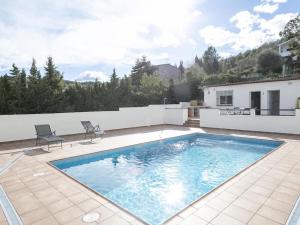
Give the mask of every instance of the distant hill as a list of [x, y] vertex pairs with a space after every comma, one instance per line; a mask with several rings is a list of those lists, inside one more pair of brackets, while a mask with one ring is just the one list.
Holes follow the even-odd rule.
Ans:
[[260, 54], [264, 51], [268, 50], [272, 50], [276, 52], [278, 52], [278, 45], [280, 42], [280, 40], [277, 40], [277, 41], [266, 43], [257, 48], [251, 50], [247, 50], [246, 52], [238, 54], [238, 55], [225, 58], [220, 60], [221, 68], [221, 74], [240, 74], [238, 75], [252, 74], [257, 72], [257, 59]]

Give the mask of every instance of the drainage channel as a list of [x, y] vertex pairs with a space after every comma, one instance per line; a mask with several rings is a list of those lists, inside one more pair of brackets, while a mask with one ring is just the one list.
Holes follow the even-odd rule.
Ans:
[[[14, 207], [10, 201], [4, 190], [2, 186], [0, 184], [0, 205], [6, 218], [9, 225], [23, 225], [22, 221], [16, 211]], [[19, 153], [21, 154], [15, 158], [16, 159], [10, 161], [0, 168], [0, 175], [1, 175], [8, 169], [17, 161], [23, 157], [24, 155], [23, 153]]]

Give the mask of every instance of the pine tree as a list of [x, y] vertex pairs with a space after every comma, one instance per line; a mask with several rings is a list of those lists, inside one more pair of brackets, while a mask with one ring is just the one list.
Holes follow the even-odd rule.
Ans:
[[219, 61], [219, 57], [216, 50], [213, 46], [210, 46], [204, 53], [202, 59], [203, 57], [203, 63], [204, 69], [207, 74], [215, 74], [219, 72], [220, 68]]
[[28, 80], [27, 101], [27, 113], [43, 113], [46, 108], [44, 101], [45, 95], [46, 92], [47, 94], [48, 87], [45, 81], [41, 79], [41, 75], [36, 65], [36, 62], [34, 58], [32, 61], [31, 67], [29, 71]]
[[10, 68], [11, 81], [12, 85], [10, 86], [12, 87], [11, 94], [11, 107], [12, 107], [14, 112], [17, 113], [21, 113], [22, 111], [21, 105], [22, 97], [21, 80], [21, 76], [19, 68], [13, 63], [12, 66], [11, 70]]
[[178, 68], [180, 72], [180, 80], [182, 80], [184, 75], [185, 69], [183, 65], [183, 61], [180, 61], [180, 64]]
[[119, 80], [117, 76], [115, 68], [114, 67], [113, 72], [110, 79], [110, 86], [114, 88], [118, 87]]
[[201, 67], [203, 67], [203, 63], [201, 57], [200, 60], [196, 54], [194, 63]]
[[11, 98], [11, 90], [9, 82], [9, 78], [7, 74], [3, 75], [5, 76], [0, 77], [0, 114], [7, 114], [12, 113], [11, 104], [10, 106]]
[[63, 100], [62, 102], [63, 96], [62, 92], [63, 88], [63, 76], [57, 69], [57, 68], [54, 63], [52, 57], [48, 57], [45, 67], [44, 66], [45, 71], [45, 75], [43, 78], [47, 85], [44, 89], [45, 93], [45, 97], [44, 101], [46, 102], [46, 111], [49, 112], [60, 112], [64, 106], [63, 105]]
[[140, 59], [137, 59], [136, 62], [131, 71], [132, 84], [136, 86], [140, 86], [141, 84], [141, 80], [143, 75], [145, 74], [149, 76], [149, 75], [153, 75], [154, 71], [156, 70], [155, 66], [152, 65], [150, 61], [147, 60], [146, 56], [144, 56]]

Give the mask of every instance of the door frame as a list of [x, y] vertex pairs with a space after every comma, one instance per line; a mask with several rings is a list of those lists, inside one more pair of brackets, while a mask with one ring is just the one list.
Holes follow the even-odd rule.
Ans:
[[261, 91], [250, 91], [250, 105], [249, 103], [250, 107], [250, 108], [254, 108], [254, 106], [252, 104], [252, 94], [257, 93], [259, 93], [260, 100], [259, 102], [259, 106], [260, 107], [256, 108], [255, 113], [255, 115], [261, 115], [261, 100], [262, 96], [261, 95]]

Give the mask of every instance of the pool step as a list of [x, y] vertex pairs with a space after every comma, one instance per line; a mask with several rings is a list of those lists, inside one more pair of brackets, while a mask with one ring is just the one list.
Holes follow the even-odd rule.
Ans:
[[184, 126], [191, 127], [200, 127], [200, 119], [190, 118], [184, 123]]

